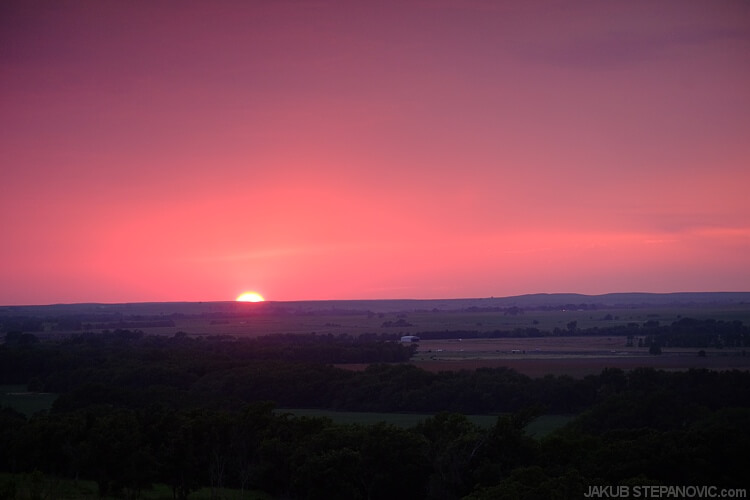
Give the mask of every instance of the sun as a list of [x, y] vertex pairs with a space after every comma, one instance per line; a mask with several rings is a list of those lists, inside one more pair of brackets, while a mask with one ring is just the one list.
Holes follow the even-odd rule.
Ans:
[[241, 302], [261, 302], [265, 301], [264, 297], [259, 293], [252, 291], [248, 291], [250, 292], [245, 292], [239, 295], [236, 299], [236, 301]]

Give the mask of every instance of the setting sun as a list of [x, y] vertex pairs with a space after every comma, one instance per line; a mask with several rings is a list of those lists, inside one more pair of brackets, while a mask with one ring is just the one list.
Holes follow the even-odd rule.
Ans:
[[236, 301], [243, 302], [261, 302], [265, 301], [264, 297], [260, 294], [256, 292], [245, 292], [239, 295], [236, 299]]

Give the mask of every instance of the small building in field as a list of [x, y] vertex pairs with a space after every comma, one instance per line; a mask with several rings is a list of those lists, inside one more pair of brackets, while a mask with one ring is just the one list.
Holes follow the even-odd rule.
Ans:
[[420, 338], [417, 336], [412, 335], [408, 335], [406, 336], [402, 336], [400, 340], [404, 343], [415, 342], [419, 342]]

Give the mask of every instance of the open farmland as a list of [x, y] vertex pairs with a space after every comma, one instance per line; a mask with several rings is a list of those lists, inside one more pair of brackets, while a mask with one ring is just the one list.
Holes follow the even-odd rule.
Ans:
[[[280, 333], [347, 334], [351, 335], [378, 334], [418, 335], [423, 332], [464, 331], [487, 332], [533, 328], [549, 332], [557, 328], [564, 329], [569, 322], [575, 321], [580, 329], [599, 327], [606, 328], [636, 322], [656, 321], [670, 323], [684, 317], [700, 319], [713, 318], [728, 321], [739, 320], [750, 325], [750, 304], [738, 306], [714, 305], [697, 307], [677, 306], [658, 308], [650, 306], [637, 306], [625, 308], [606, 308], [586, 310], [529, 310], [515, 316], [502, 310], [495, 311], [454, 309], [438, 310], [408, 310], [405, 302], [402, 309], [387, 311], [328, 309], [323, 307], [298, 310], [266, 307], [262, 304], [241, 304], [229, 314], [187, 314], [170, 316], [173, 326], [137, 327], [147, 333], [171, 335], [181, 330], [191, 335], [219, 335], [256, 336]], [[389, 323], [397, 325], [400, 320], [408, 326], [383, 326]]]
[[572, 337], [427, 340], [421, 342], [412, 361], [416, 366], [431, 371], [474, 369], [480, 367], [507, 367], [531, 376], [542, 376], [549, 373], [571, 375], [576, 377], [600, 373], [603, 368], [609, 367], [627, 369], [642, 367], [676, 370], [695, 368], [718, 369], [750, 369], [750, 357], [741, 349], [704, 349], [705, 356], [699, 356], [699, 348], [683, 348], [665, 349], [661, 355], [649, 355], [648, 348], [627, 347], [625, 337]]
[[468, 332], [483, 334], [533, 328], [545, 332], [566, 328], [570, 322], [575, 322], [579, 330], [594, 328], [604, 329], [636, 323], [655, 322], [669, 324], [682, 318], [711, 319], [750, 323], [750, 293], [719, 294], [613, 294], [601, 296], [589, 296], [569, 294], [546, 294], [500, 298], [433, 300], [370, 300], [243, 303], [231, 302], [92, 304], [69, 304], [38, 306], [0, 306], [0, 327], [5, 331], [23, 331], [46, 337], [85, 332], [120, 329], [140, 330], [150, 335], [172, 335], [181, 331], [190, 336], [218, 335], [257, 336], [280, 333], [346, 334], [356, 336], [364, 334], [417, 335], [427, 332]]
[[[147, 335], [172, 336], [179, 332], [189, 337], [221, 336], [258, 337], [275, 334], [311, 334], [356, 337], [368, 334], [378, 339], [397, 341], [403, 334], [423, 337], [412, 363], [429, 371], [469, 369], [484, 366], [506, 366], [534, 376], [557, 372], [577, 376], [599, 373], [603, 367], [683, 369], [694, 368], [727, 369], [748, 369], [750, 361], [741, 348], [687, 348], [665, 347], [661, 355], [648, 355], [648, 347], [628, 346], [622, 329], [649, 324], [667, 326], [687, 318], [750, 325], [750, 293], [695, 293], [690, 294], [611, 294], [600, 296], [568, 294], [545, 294], [498, 298], [429, 300], [370, 300], [243, 303], [231, 302], [102, 304], [79, 304], [39, 306], [10, 306], [0, 308], [0, 325], [5, 332], [28, 332], [43, 340], [87, 333], [94, 334], [109, 330], [138, 330]], [[697, 356], [701, 349], [706, 356]]]

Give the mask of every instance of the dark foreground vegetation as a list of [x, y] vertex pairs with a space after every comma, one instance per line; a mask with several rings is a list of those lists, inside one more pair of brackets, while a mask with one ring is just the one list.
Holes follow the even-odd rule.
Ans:
[[[201, 487], [210, 487], [217, 497], [224, 487], [264, 491], [276, 498], [427, 498], [432, 499], [581, 498], [591, 485], [708, 485], [724, 488], [748, 488], [750, 437], [750, 372], [693, 370], [682, 372], [605, 369], [598, 375], [578, 379], [554, 375], [534, 379], [504, 368], [430, 374], [406, 363], [414, 349], [401, 343], [345, 336], [273, 336], [250, 339], [147, 336], [138, 331], [120, 330], [96, 334], [88, 333], [53, 342], [39, 342], [32, 334], [10, 333], [0, 348], [0, 384], [25, 384], [30, 390], [60, 394], [51, 409], [28, 418], [10, 408], [0, 409], [0, 470], [12, 474], [0, 486], [0, 497], [13, 498], [24, 496], [15, 475], [37, 471], [49, 476], [96, 481], [100, 495], [137, 498], [155, 483], [168, 484], [173, 498], [187, 498]], [[411, 429], [386, 424], [342, 425], [323, 418], [296, 417], [276, 410], [280, 407], [436, 414]], [[569, 425], [539, 440], [526, 434], [526, 425], [541, 413], [579, 414]], [[498, 414], [496, 425], [486, 428], [473, 425], [464, 414]], [[363, 372], [333, 366], [344, 362], [371, 363]]]

